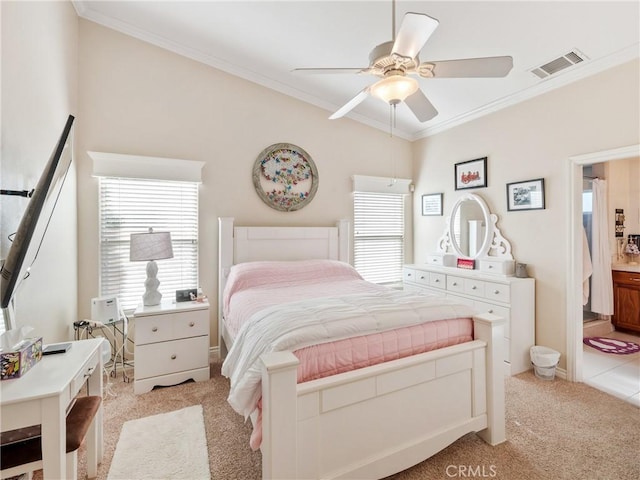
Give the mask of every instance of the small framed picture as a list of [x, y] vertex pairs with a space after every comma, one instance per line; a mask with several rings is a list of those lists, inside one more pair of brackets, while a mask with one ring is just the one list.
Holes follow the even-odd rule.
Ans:
[[443, 216], [443, 193], [436, 193], [434, 194], [428, 194], [422, 195], [422, 216]]
[[487, 157], [477, 159], [458, 163], [455, 164], [455, 190], [487, 187]]
[[506, 185], [507, 193], [507, 211], [533, 210], [545, 208], [544, 178], [525, 181], [509, 183]]

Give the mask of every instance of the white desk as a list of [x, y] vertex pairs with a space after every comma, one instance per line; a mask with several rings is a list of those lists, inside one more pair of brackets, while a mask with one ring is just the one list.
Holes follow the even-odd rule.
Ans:
[[[66, 475], [66, 410], [71, 401], [78, 393], [88, 379], [89, 394], [102, 396], [102, 371], [101, 338], [74, 341], [70, 350], [62, 354], [47, 355], [21, 378], [12, 380], [4, 380], [0, 382], [0, 406], [1, 410], [0, 425], [3, 431], [41, 424], [42, 440], [43, 475], [45, 479], [63, 479]], [[94, 457], [101, 463], [103, 452], [102, 405], [95, 418], [98, 435], [98, 445], [92, 445], [87, 442], [88, 466], [95, 465]], [[97, 472], [88, 471], [89, 477], [95, 477]]]

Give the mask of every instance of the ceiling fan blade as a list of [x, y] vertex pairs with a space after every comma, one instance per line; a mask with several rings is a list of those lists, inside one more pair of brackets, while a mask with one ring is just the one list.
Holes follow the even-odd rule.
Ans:
[[451, 60], [445, 61], [426, 62], [420, 65], [417, 71], [422, 72], [424, 66], [433, 65], [432, 71], [434, 78], [461, 78], [484, 77], [504, 77], [509, 73], [513, 66], [513, 60], [511, 56], [499, 56], [497, 57], [491, 57]]
[[426, 97], [422, 90], [418, 89], [417, 91], [405, 99], [406, 104], [418, 119], [419, 121], [424, 122], [430, 120], [436, 116], [438, 112], [431, 102]]
[[394, 43], [392, 53], [398, 55], [412, 59], [416, 57], [428, 39], [439, 25], [439, 21], [427, 15], [423, 14], [409, 12], [404, 17]]
[[338, 110], [329, 117], [331, 120], [343, 117], [345, 115], [359, 104], [366, 99], [369, 94], [370, 88], [369, 86], [361, 91], [354, 97]]
[[294, 73], [309, 74], [351, 74], [368, 73], [368, 67], [363, 68], [296, 68], [290, 71]]

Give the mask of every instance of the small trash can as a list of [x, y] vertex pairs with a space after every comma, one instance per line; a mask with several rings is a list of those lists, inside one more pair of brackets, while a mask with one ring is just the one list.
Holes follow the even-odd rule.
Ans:
[[545, 380], [554, 380], [556, 368], [559, 362], [560, 353], [550, 348], [542, 346], [532, 346], [530, 349], [530, 353], [531, 363], [533, 364], [536, 377]]

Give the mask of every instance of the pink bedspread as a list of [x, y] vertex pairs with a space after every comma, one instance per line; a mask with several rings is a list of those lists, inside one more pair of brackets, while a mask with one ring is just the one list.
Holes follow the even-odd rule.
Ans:
[[[386, 292], [388, 288], [364, 281], [351, 266], [337, 262], [321, 260], [298, 262], [256, 262], [235, 266], [230, 275], [224, 295], [224, 317], [227, 330], [235, 338], [243, 323], [255, 313], [267, 307], [293, 301], [352, 294]], [[301, 361], [298, 370], [298, 383], [312, 380], [469, 341], [473, 340], [473, 325], [470, 317], [439, 320], [366, 335], [362, 335], [298, 349], [293, 353]], [[261, 410], [250, 441], [251, 447], [257, 450], [261, 443]]]

